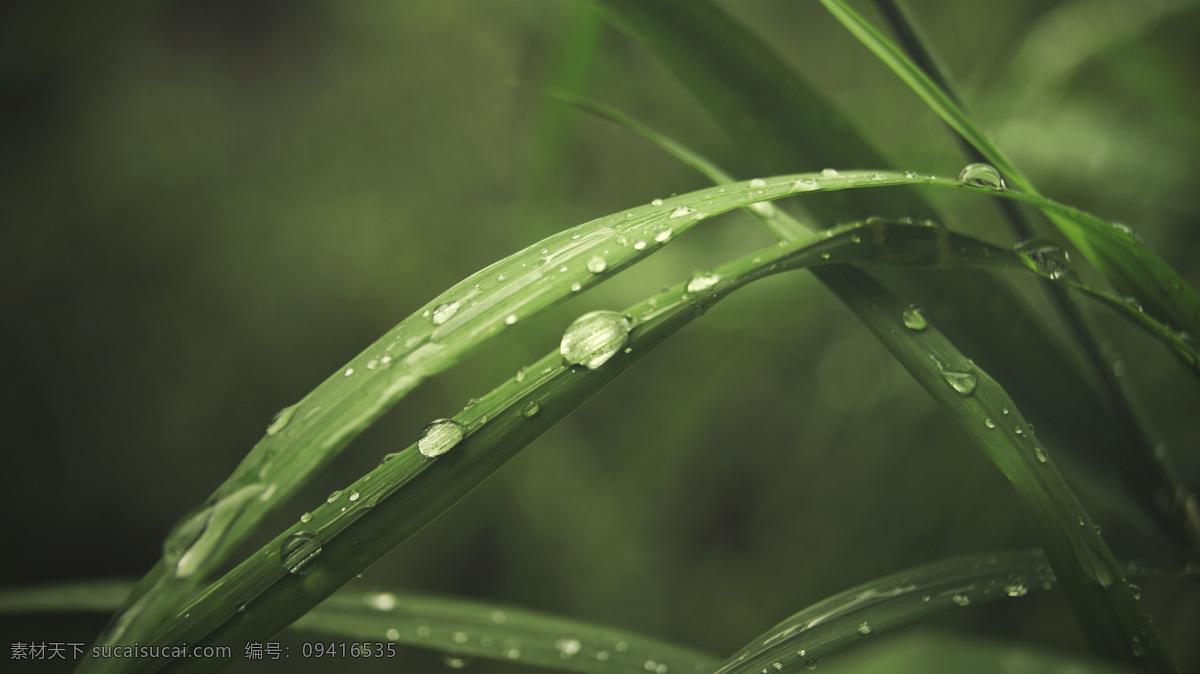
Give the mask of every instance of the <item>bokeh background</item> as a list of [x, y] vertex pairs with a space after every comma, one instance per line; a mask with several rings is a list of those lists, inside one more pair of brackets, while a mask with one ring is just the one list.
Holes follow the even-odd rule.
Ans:
[[[706, 181], [631, 133], [549, 102], [519, 86], [565, 85], [636, 115], [748, 179], [757, 169], [650, 56], [579, 3], [559, 1], [144, 1], [11, 3], [1, 10], [0, 313], [3, 364], [0, 499], [5, 539], [0, 578], [4, 585], [141, 574], [152, 566], [171, 523], [207, 497], [260, 437], [275, 411], [294, 402], [388, 329], [455, 281], [551, 233], [651, 199], [705, 187]], [[450, 512], [367, 571], [360, 583], [476, 597], [614, 625], [726, 655], [795, 610], [868, 579], [943, 557], [1036, 544], [1007, 482], [838, 301], [805, 274], [792, 274], [742, 290], [678, 335], [540, 440]], [[918, 2], [914, 13], [998, 142], [1048, 195], [1134, 227], [1146, 242], [1200, 288], [1196, 176], [1200, 174], [1200, 12], [1190, 3], [1014, 0], [1003, 3]], [[448, 416], [557, 344], [562, 328], [583, 311], [620, 308], [699, 269], [771, 242], [748, 218], [733, 213], [681, 238], [632, 271], [529, 322], [401, 402], [268, 524], [247, 552], [413, 439], [429, 419]], [[955, 175], [964, 162], [937, 118], [815, 2], [741, 0], [722, 4], [825, 90], [900, 168]], [[1107, 315], [1087, 308], [1121, 352], [1128, 378], [1189, 485], [1200, 485], [1194, 388], [1163, 348]], [[1052, 594], [962, 610], [928, 625], [1066, 650], [1084, 648], [1063, 600]], [[1199, 664], [1200, 591], [1177, 581], [1149, 581], [1143, 597], [1184, 668]], [[0, 619], [4, 641], [90, 641], [105, 621], [96, 615]], [[1001, 244], [1014, 243], [985, 199], [934, 191], [947, 223]], [[1155, 549], [1111, 512], [1095, 513], [1119, 557], [1153, 556]], [[439, 654], [405, 648], [379, 672], [441, 668]], [[522, 671], [516, 665], [479, 662], [475, 671]], [[1012, 280], [1038, 306], [1035, 281]]]

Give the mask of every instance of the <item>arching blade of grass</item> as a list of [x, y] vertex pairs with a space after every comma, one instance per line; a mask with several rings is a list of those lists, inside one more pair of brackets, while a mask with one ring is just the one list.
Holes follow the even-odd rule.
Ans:
[[1057, 582], [1041, 549], [969, 556], [940, 561], [876, 579], [829, 597], [789, 617], [765, 632], [725, 661], [715, 670], [715, 674], [756, 674], [765, 669], [769, 671], [792, 671], [862, 640], [936, 614], [996, 600], [1054, 588]]
[[[937, 228], [875, 221], [843, 227], [809, 242], [771, 248], [700, 274], [621, 313], [593, 317], [586, 344], [610, 346], [611, 359], [594, 369], [565, 364], [562, 353], [552, 352], [439, 427], [439, 435], [453, 450], [433, 460], [411, 449], [390, 456], [374, 471], [330, 497], [328, 501], [211, 587], [182, 612], [188, 617], [171, 621], [153, 642], [225, 645], [264, 640], [294, 621], [462, 497], [539, 434], [562, 418], [652, 348], [728, 293], [758, 278], [790, 269], [848, 261], [903, 265], [1001, 265], [1019, 269], [1020, 260], [998, 260], [991, 247]], [[890, 337], [912, 349], [922, 348], [932, 330]], [[939, 344], [943, 376], [958, 364], [948, 346]], [[210, 667], [216, 663], [180, 662], [171, 666], [186, 669]], [[754, 185], [753, 196], [765, 190]], [[1072, 507], [1070, 516], [1084, 516]]]
[[720, 660], [698, 651], [621, 630], [507, 606], [403, 592], [348, 590], [344, 588], [293, 624], [294, 629], [344, 637], [359, 641], [391, 641], [419, 647], [436, 649], [455, 657], [469, 656], [517, 662], [553, 670], [601, 674], [641, 671], [683, 672], [698, 674], [714, 669]]
[[[1063, 218], [1060, 212], [1050, 210], [1045, 213], [1057, 227], [1119, 291], [1133, 296], [1161, 321], [1193, 336], [1200, 335], [1200, 297], [1177, 272], [1126, 230], [1084, 220]], [[948, 124], [975, 147], [1020, 190], [1037, 195], [1037, 190], [959, 105], [923, 72], [891, 41], [842, 0], [821, 0], [823, 5], [924, 100]]]
[[858, 291], [853, 296], [843, 295], [838, 285], [831, 286], [916, 379], [974, 440], [1011, 482], [1066, 595], [1079, 626], [1093, 651], [1107, 659], [1161, 672], [1178, 671], [1143, 608], [1135, 598], [1122, 571], [1088, 517], [1014, 403], [997, 381], [967, 358], [932, 325], [902, 339], [897, 336], [908, 329], [901, 318], [905, 306], [868, 276], [860, 275], [852, 281]]
[[[986, 275], [945, 272], [933, 276], [916, 272], [871, 270], [896, 295], [922, 303], [952, 341], [995, 376], [1026, 409], [1043, 433], [1074, 449], [1084, 467], [1093, 467], [1105, 476], [1105, 493], [1126, 490], [1135, 506], [1141, 528], [1180, 551], [1192, 550], [1187, 517], [1175, 504], [1161, 505], [1155, 495], [1174, 491], [1156, 463], [1140, 429], [1128, 424], [1127, 415], [1113, 414], [1108, 402], [1096, 393], [1093, 380], [1076, 368], [1074, 359], [1011, 289]], [[801, 167], [887, 166], [887, 162], [856, 134], [852, 124], [756, 36], [710, 0], [595, 0], [608, 19], [646, 45], [721, 125], [735, 144], [772, 173], [786, 173]], [[827, 225], [876, 215], [922, 218], [934, 217], [931, 209], [908, 191], [855, 194], [855, 200], [818, 198], [804, 205]], [[813, 270], [825, 285], [847, 280], [838, 268]], [[841, 283], [844, 293], [855, 293], [854, 284]]]

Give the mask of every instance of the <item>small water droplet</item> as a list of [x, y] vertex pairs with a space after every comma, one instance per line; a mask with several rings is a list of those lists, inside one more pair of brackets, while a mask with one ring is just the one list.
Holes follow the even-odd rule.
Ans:
[[1025, 596], [1028, 592], [1028, 588], [1023, 579], [1015, 577], [1010, 577], [1006, 582], [1003, 588], [1007, 596], [1012, 597], [1020, 597]]
[[942, 370], [940, 373], [943, 379], [959, 394], [964, 397], [972, 395], [976, 388], [978, 379], [976, 374], [970, 371]]
[[523, 408], [522, 413], [524, 417], [531, 418], [537, 415], [541, 409], [540, 404], [536, 401], [531, 401]]
[[571, 636], [564, 636], [556, 641], [555, 647], [559, 652], [561, 658], [566, 659], [571, 657], [578, 653], [582, 647], [580, 640]]
[[501, 611], [494, 611], [491, 617], [492, 621], [497, 624], [503, 624], [507, 622], [507, 616], [505, 612]]
[[636, 242], [633, 246], [635, 250], [644, 250], [647, 245], [645, 241], [640, 240]]
[[866, 635], [870, 634], [872, 630], [868, 622], [865, 621], [858, 626], [857, 630], [859, 634]]
[[517, 648], [509, 648], [504, 651], [505, 656], [510, 659], [518, 659], [520, 656], [520, 650]]
[[350, 502], [356, 502], [360, 497], [360, 493], [356, 490], [352, 490], [347, 497]]
[[451, 419], [438, 419], [425, 426], [418, 441], [418, 449], [425, 457], [437, 457], [447, 452], [462, 440], [464, 433], [462, 425]]
[[565, 363], [569, 365], [582, 365], [591, 370], [597, 369], [620, 351], [626, 344], [631, 327], [629, 318], [616, 312], [608, 311], [595, 311], [584, 315], [574, 321], [565, 332], [560, 345], [560, 352]]
[[504, 319], [505, 325], [513, 325], [519, 321], [517, 314], [510, 314]]
[[435, 308], [432, 313], [432, 321], [435, 325], [439, 325], [443, 324], [455, 315], [462, 304], [456, 300], [450, 302], [442, 303]]
[[350, 367], [352, 368], [347, 368], [344, 372], [344, 376], [349, 377], [353, 375], [355, 371], [354, 368]]
[[664, 201], [660, 198], [655, 198], [657, 199], [652, 200], [651, 205], [656, 206], [662, 206]]
[[588, 271], [597, 274], [604, 272], [607, 268], [607, 262], [604, 258], [597, 255], [590, 258], [586, 264]]
[[952, 597], [952, 602], [959, 606], [963, 607], [968, 606], [971, 602], [969, 597], [965, 595], [961, 594], [954, 594]]
[[709, 271], [697, 271], [690, 277], [686, 287], [687, 292], [692, 293], [696, 293], [710, 288], [717, 284], [721, 279], [720, 275]]
[[1134, 598], [1140, 600], [1142, 592], [1142, 588], [1140, 586], [1130, 583], [1129, 588]]
[[1070, 260], [1068, 253], [1058, 246], [1040, 240], [1032, 239], [1020, 243], [1014, 246], [1014, 250], [1020, 257], [1025, 265], [1037, 273], [1053, 280], [1057, 280], [1063, 278], [1069, 270]]
[[685, 206], [679, 206], [670, 213], [668, 217], [670, 219], [677, 219], [689, 215], [696, 210]]
[[273, 436], [283, 429], [290, 421], [299, 405], [297, 404], [285, 408], [279, 411], [273, 418], [266, 431], [266, 435]]
[[343, 491], [339, 490], [336, 490], [329, 495], [326, 500], [327, 503], [332, 504], [342, 496]]
[[400, 453], [396, 452], [394, 453], [389, 453], [384, 455], [380, 462], [380, 466], [390, 461], [400, 455]]
[[1010, 409], [1006, 406], [1002, 408], [1002, 414], [1006, 415], [1010, 414]]
[[672, 235], [672, 230], [668, 229], [664, 229], [656, 234], [654, 238], [656, 242], [662, 243], [667, 241]]
[[579, 292], [582, 288], [581, 283], [577, 282], [572, 282], [569, 289], [573, 292]]
[[921, 308], [914, 304], [910, 304], [902, 313], [902, 319], [905, 326], [910, 329], [916, 331], [921, 331], [926, 329], [928, 325], [927, 321], [923, 315]]
[[790, 190], [795, 191], [810, 191], [816, 189], [818, 185], [817, 181], [810, 178], [797, 179], [792, 185]]
[[984, 422], [985, 426], [989, 429], [995, 429], [996, 425], [994, 421], [989, 418], [985, 418]]
[[822, 252], [820, 255], [821, 259], [825, 260], [829, 260], [831, 258], [831, 254], [830, 253], [826, 251], [827, 252]]
[[1034, 449], [1035, 458], [1041, 463], [1046, 463], [1048, 460], [1048, 453], [1043, 447], [1039, 446], [1035, 446]]
[[763, 180], [759, 178], [756, 178], [749, 181], [749, 187], [754, 188], [761, 188], [766, 187], [767, 183]]
[[443, 654], [442, 659], [442, 663], [447, 667], [453, 669], [464, 669], [469, 663], [471, 659], [459, 655]]
[[826, 168], [821, 171], [821, 176], [827, 178], [838, 177], [839, 173], [836, 169], [830, 168]]
[[319, 541], [313, 533], [305, 531], [299, 531], [285, 538], [281, 545], [279, 555], [282, 562], [289, 574], [300, 575], [306, 573], [321, 552], [321, 546]]
[[455, 643], [466, 643], [469, 637], [466, 633], [462, 631], [458, 631], [453, 634], [452, 638]]
[[397, 600], [395, 594], [386, 591], [373, 594], [366, 597], [366, 601], [368, 605], [377, 610], [384, 611], [391, 611], [397, 604]]
[[963, 168], [958, 177], [958, 181], [963, 184], [997, 190], [1005, 189], [1005, 184], [999, 172], [992, 165], [981, 163], [972, 163]]
[[919, 175], [914, 171], [909, 170], [905, 172], [905, 177], [909, 179], [916, 179]]

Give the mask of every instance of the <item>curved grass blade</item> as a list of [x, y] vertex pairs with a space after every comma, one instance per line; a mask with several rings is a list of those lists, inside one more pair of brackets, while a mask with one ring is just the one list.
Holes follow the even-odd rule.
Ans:
[[[1156, 494], [1177, 492], [1167, 479], [1140, 429], [1116, 413], [1047, 327], [1011, 289], [987, 275], [940, 272], [935, 275], [871, 269], [871, 273], [907, 299], [920, 302], [938, 320], [941, 331], [1003, 383], [1043, 432], [1084, 459], [1078, 464], [1104, 473], [1105, 493], [1128, 492], [1122, 512], [1137, 512], [1130, 520], [1151, 537], [1186, 555], [1195, 547], [1187, 525], [1196, 522], [1173, 504], [1161, 504]], [[845, 166], [884, 166], [888, 164], [855, 131], [852, 123], [762, 41], [711, 0], [594, 0], [608, 19], [647, 46], [721, 125], [735, 144], [772, 173], [786, 173], [798, 167]], [[919, 219], [933, 217], [933, 210], [908, 191], [875, 194], [869, 190], [853, 200], [822, 197], [805, 203], [806, 209], [828, 224], [875, 215], [905, 216]], [[848, 273], [834, 266], [812, 272], [826, 285], [838, 284], [844, 295], [858, 292]]]
[[[1200, 297], [1179, 274], [1128, 232], [1111, 226], [1097, 226], [1093, 223], [1072, 218], [1064, 219], [1059, 211], [1043, 209], [1057, 227], [1120, 292], [1132, 295], [1161, 321], [1192, 335], [1200, 335]], [[961, 107], [884, 35], [841, 0], [821, 0], [823, 5], [941, 116], [943, 120], [981, 152], [998, 169], [1021, 190], [1036, 195], [1037, 191]]]
[[869, 328], [916, 379], [970, 435], [1011, 482], [1066, 595], [1079, 626], [1093, 651], [1107, 659], [1161, 672], [1178, 671], [1140, 603], [1136, 599], [1123, 572], [1049, 456], [1048, 450], [1035, 436], [1016, 405], [996, 381], [966, 357], [931, 324], [902, 339], [896, 335], [912, 331], [902, 320], [905, 305], [867, 276], [861, 275], [853, 281], [860, 292], [845, 299]]
[[876, 579], [832, 596], [800, 611], [771, 628], [724, 661], [713, 674], [757, 674], [762, 671], [789, 671], [812, 665], [825, 656], [868, 638], [936, 614], [1009, 597], [1021, 597], [1030, 592], [1054, 589], [1056, 579], [1042, 551], [1036, 549], [968, 556], [940, 561]]
[[[453, 418], [453, 450], [432, 460], [410, 449], [388, 457], [381, 466], [340, 492], [212, 586], [183, 612], [188, 618], [171, 621], [154, 642], [226, 645], [266, 639], [292, 622], [465, 495], [525, 445], [587, 399], [645, 353], [730, 292], [761, 277], [791, 269], [850, 261], [903, 265], [950, 264], [957, 259], [968, 265], [987, 264], [1020, 267], [1019, 260], [995, 260], [986, 247], [938, 228], [878, 222], [851, 224], [805, 243], [774, 247], [704, 272], [619, 314], [610, 314], [611, 325], [625, 326], [615, 335], [610, 359], [593, 370], [565, 363], [562, 353], [552, 352]], [[172, 665], [187, 669], [215, 666], [220, 663], [179, 662]], [[901, 343], [923, 339], [921, 334], [894, 338]]]
[[703, 673], [713, 670], [719, 659], [695, 650], [629, 632], [527, 610], [472, 601], [404, 592], [348, 590], [342, 589], [292, 625], [293, 629], [370, 641], [384, 640], [443, 651], [451, 658], [478, 657], [588, 674], [613, 674], [636, 671]]

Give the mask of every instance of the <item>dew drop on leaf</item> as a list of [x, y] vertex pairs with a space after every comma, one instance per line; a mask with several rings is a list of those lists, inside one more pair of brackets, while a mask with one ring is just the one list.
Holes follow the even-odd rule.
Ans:
[[461, 306], [460, 302], [456, 300], [438, 305], [432, 312], [431, 320], [435, 325], [439, 325], [443, 324], [455, 315]]
[[670, 219], [677, 219], [689, 215], [695, 211], [695, 210], [686, 206], [679, 206], [670, 213], [668, 217]]
[[652, 200], [651, 205], [656, 206], [662, 206], [664, 201], [660, 198], [655, 198], [657, 199]]
[[589, 271], [595, 274], [603, 273], [607, 268], [607, 261], [602, 257], [597, 255], [592, 257], [587, 261], [586, 266]]
[[630, 319], [620, 313], [609, 311], [595, 311], [584, 315], [574, 321], [565, 332], [560, 345], [560, 352], [565, 363], [569, 365], [582, 365], [590, 370], [596, 369], [613, 357], [624, 347], [631, 329]]
[[970, 371], [942, 370], [940, 373], [943, 379], [959, 394], [964, 397], [968, 397], [974, 393], [978, 380], [977, 375]]
[[952, 602], [957, 605], [963, 607], [968, 606], [971, 602], [969, 597], [965, 595], [961, 594], [954, 594], [952, 597]]
[[536, 401], [532, 401], [523, 408], [522, 413], [524, 417], [531, 418], [537, 415], [541, 409], [540, 404]]
[[838, 177], [839, 173], [836, 169], [830, 168], [826, 168], [821, 171], [821, 176], [827, 178]]
[[857, 630], [859, 634], [866, 635], [870, 634], [872, 630], [868, 622], [865, 621], [858, 626]]
[[718, 283], [721, 279], [720, 275], [709, 271], [697, 271], [690, 277], [686, 287], [687, 292], [694, 293], [703, 291], [712, 287]]
[[927, 328], [928, 324], [924, 316], [920, 307], [912, 304], [902, 312], [902, 319], [905, 326], [910, 329], [916, 331], [921, 331]]
[[273, 418], [266, 431], [266, 436], [273, 436], [286, 427], [293, 416], [299, 404], [283, 408]]
[[300, 575], [306, 573], [320, 553], [322, 549], [319, 541], [313, 533], [305, 531], [300, 531], [291, 535], [284, 540], [280, 548], [280, 558], [284, 566], [290, 574]]
[[438, 419], [425, 426], [418, 441], [418, 448], [421, 454], [427, 457], [434, 457], [442, 455], [454, 447], [464, 437], [464, 429], [458, 422], [448, 419]]
[[1054, 280], [1062, 279], [1070, 269], [1070, 259], [1068, 253], [1058, 246], [1040, 240], [1032, 239], [1017, 244], [1014, 249], [1026, 266], [1039, 274]]
[[1005, 185], [999, 172], [992, 165], [981, 163], [972, 163], [963, 168], [958, 177], [958, 181], [963, 184], [997, 190], [1005, 189]]
[[342, 496], [343, 492], [340, 490], [336, 490], [329, 495], [326, 500], [327, 503], [332, 504]]

